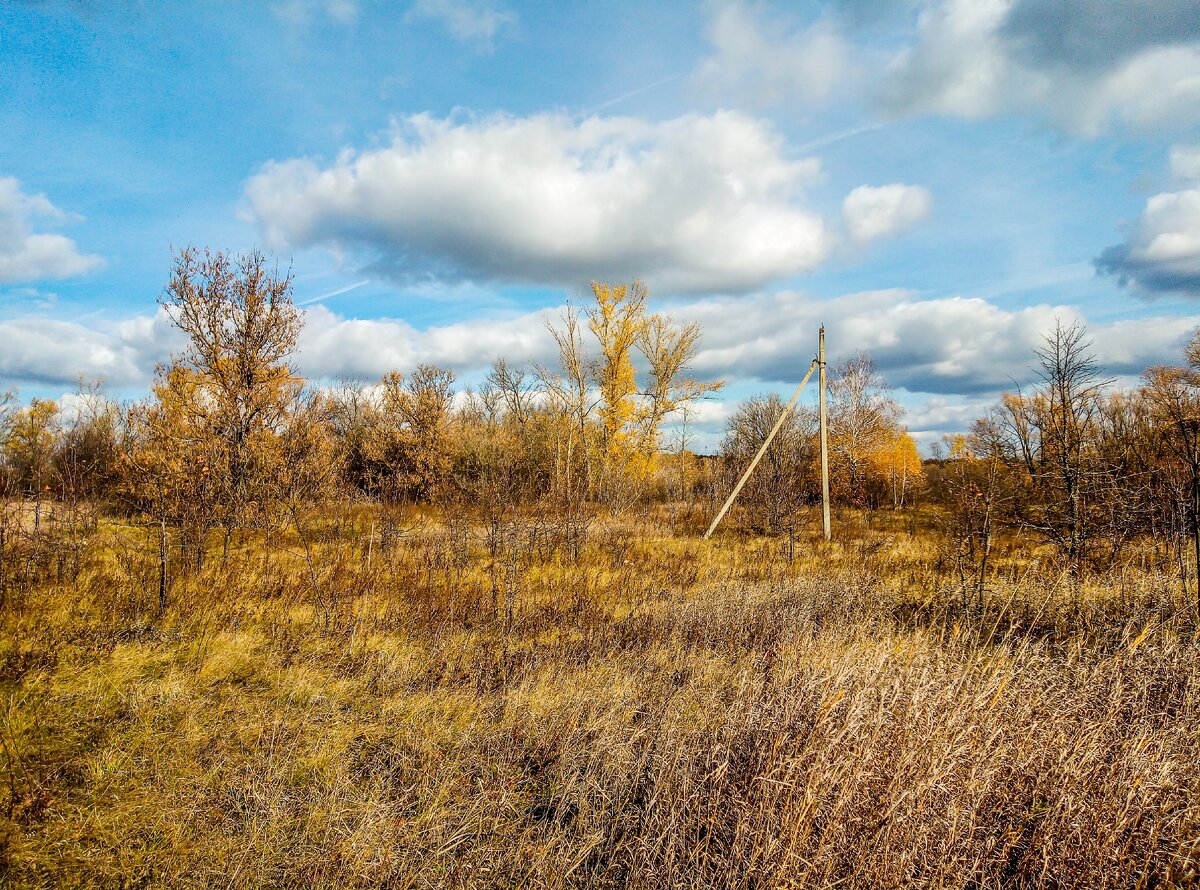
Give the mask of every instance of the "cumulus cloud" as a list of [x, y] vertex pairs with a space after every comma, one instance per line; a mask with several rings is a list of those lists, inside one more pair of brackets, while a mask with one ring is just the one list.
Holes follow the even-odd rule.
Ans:
[[1116, 276], [1121, 283], [1152, 293], [1174, 292], [1200, 296], [1200, 187], [1180, 191], [1163, 193], [1150, 197], [1140, 217], [1134, 222], [1125, 241], [1104, 251], [1096, 262], [1098, 270]]
[[177, 332], [163, 314], [141, 316], [115, 324], [90, 325], [35, 316], [0, 321], [0, 341], [6, 345], [0, 352], [0, 379], [47, 384], [71, 384], [81, 376], [90, 379], [101, 379], [114, 386], [143, 385], [149, 382], [156, 363], [167, 358], [171, 348], [181, 345]]
[[1088, 135], [1104, 130], [1107, 122], [1116, 120], [1136, 128], [1173, 130], [1190, 127], [1200, 123], [1200, 45], [1149, 49], [1106, 76], [1094, 89], [1081, 88], [1079, 112], [1073, 112], [1068, 99], [1056, 107], [1058, 115]]
[[[864, 86], [891, 115], [934, 113], [973, 119], [1005, 114], [1035, 114], [1064, 129], [1091, 136], [1118, 125], [1141, 129], [1183, 130], [1200, 122], [1200, 20], [1194, 0], [941, 0], [883, 2], [879, 0], [832, 0], [824, 17], [801, 27], [787, 27], [735, 0], [711, 5], [709, 37], [713, 50], [696, 71], [698, 81], [756, 101], [816, 103], [826, 99], [840, 85]], [[887, 25], [887, 35], [903, 34], [900, 49], [885, 50], [872, 25]]]
[[972, 118], [984, 117], [995, 112], [1012, 75], [1003, 50], [995, 37], [1003, 23], [1008, 4], [1002, 0], [948, 0], [922, 11], [917, 42], [893, 58], [883, 92], [885, 102], [892, 110], [902, 113], [934, 112]]
[[706, 333], [699, 363], [711, 373], [730, 373], [767, 380], [792, 380], [801, 375], [815, 347], [814, 331], [824, 322], [829, 332], [828, 345], [831, 361], [840, 361], [861, 351], [870, 354], [894, 385], [921, 392], [962, 394], [1002, 389], [1013, 376], [1018, 378], [1040, 333], [1053, 325], [1055, 317], [1069, 310], [1044, 306], [1009, 312], [980, 299], [958, 297], [934, 300], [917, 300], [905, 291], [890, 290], [855, 294], [821, 302], [788, 292], [736, 300], [711, 301], [690, 307], [689, 316], [701, 321]]
[[803, 189], [820, 173], [818, 160], [789, 158], [783, 140], [768, 124], [734, 111], [706, 116], [690, 115], [655, 124], [629, 118], [592, 117], [581, 121], [550, 113], [521, 118], [498, 116], [460, 122], [419, 115], [404, 120], [388, 147], [347, 153], [326, 166], [305, 158], [269, 163], [245, 186], [248, 217], [258, 223], [265, 239], [276, 248], [322, 245], [358, 256], [372, 270], [406, 282], [431, 279], [511, 281], [574, 285], [592, 278], [645, 278], [659, 291], [746, 291], [778, 278], [812, 270], [828, 256], [833, 240], [820, 216], [802, 206]]
[[[910, 391], [952, 396], [992, 394], [1029, 379], [1035, 347], [1058, 320], [1087, 322], [1071, 307], [1042, 305], [1009, 311], [980, 298], [919, 299], [903, 289], [852, 294], [825, 301], [794, 292], [764, 293], [675, 303], [670, 311], [679, 321], [699, 321], [704, 332], [695, 370], [704, 375], [738, 381], [795, 382], [803, 375], [815, 350], [815, 331], [826, 324], [831, 361], [839, 362], [861, 351], [869, 353], [892, 384]], [[499, 319], [479, 319], [421, 330], [397, 319], [360, 320], [341, 317], [322, 306], [309, 310], [298, 362], [302, 372], [314, 377], [375, 379], [388, 370], [410, 371], [422, 361], [446, 366], [465, 376], [480, 372], [496, 360], [553, 362], [556, 352], [545, 323], [557, 320], [560, 309], [550, 309]], [[1179, 361], [1188, 334], [1200, 319], [1169, 316], [1110, 322], [1091, 326], [1090, 332], [1106, 374], [1137, 374], [1152, 364]]]
[[514, 361], [549, 361], [555, 353], [545, 322], [556, 318], [556, 310], [547, 310], [506, 319], [477, 319], [420, 330], [399, 319], [352, 319], [342, 317], [319, 305], [306, 311], [306, 326], [300, 340], [298, 363], [303, 373], [316, 378], [376, 379], [391, 370], [410, 371], [423, 362], [451, 368], [461, 374], [482, 371], [502, 356]]
[[700, 63], [694, 78], [703, 89], [722, 95], [734, 94], [755, 103], [775, 103], [799, 98], [811, 102], [822, 101], [858, 77], [852, 51], [829, 20], [821, 20], [802, 28], [790, 29], [778, 22], [765, 23], [756, 18], [743, 4], [735, 2], [717, 5], [707, 33], [714, 52]]
[[102, 262], [98, 256], [81, 254], [73, 240], [56, 233], [34, 231], [35, 222], [62, 222], [70, 217], [57, 208], [43, 195], [23, 193], [18, 181], [11, 177], [0, 177], [0, 283], [8, 283], [66, 278], [82, 274], [97, 268]]
[[[815, 350], [816, 329], [826, 324], [830, 359], [834, 364], [865, 351], [910, 407], [905, 422], [923, 445], [936, 441], [945, 433], [963, 431], [1005, 390], [1031, 379], [1035, 348], [1058, 319], [1086, 321], [1070, 306], [1038, 306], [1009, 311], [977, 298], [916, 299], [910, 292], [895, 290], [852, 294], [826, 301], [791, 292], [678, 302], [671, 309], [679, 321], [699, 320], [704, 333], [694, 370], [703, 377], [725, 379], [741, 395], [774, 387], [785, 392], [802, 377]], [[466, 379], [477, 378], [499, 356], [517, 364], [534, 361], [552, 364], [557, 352], [545, 324], [558, 318], [559, 308], [496, 319], [481, 318], [421, 330], [400, 319], [352, 319], [316, 305], [309, 309], [294, 365], [314, 382], [351, 378], [370, 381], [393, 369], [408, 373], [423, 361], [450, 368]], [[0, 322], [0, 340], [14, 347], [0, 351], [0, 380], [72, 385], [78, 375], [103, 378], [113, 386], [146, 386], [156, 363], [181, 348], [180, 335], [161, 312], [113, 324], [89, 325], [39, 318]], [[1148, 365], [1179, 362], [1190, 331], [1200, 323], [1200, 315], [1121, 320], [1088, 326], [1104, 373], [1130, 381]], [[693, 448], [713, 449], [738, 400], [728, 392], [724, 398], [697, 405], [689, 420]]]
[[1040, 113], [1067, 129], [1093, 136], [1116, 122], [1139, 128], [1183, 128], [1200, 121], [1200, 16], [1196, 15], [1194, 0], [1137, 0], [1115, 4], [1102, 0], [939, 0], [926, 6], [919, 15], [915, 40], [891, 61], [883, 94], [886, 106], [898, 113], [934, 112], [974, 119], [1004, 113]]
[[905, 422], [919, 445], [930, 445], [941, 440], [944, 435], [968, 431], [975, 420], [984, 416], [996, 400], [989, 398], [952, 398], [944, 396], [933, 396], [908, 409], [905, 414]]
[[465, 43], [472, 43], [485, 48], [490, 47], [498, 32], [517, 23], [517, 12], [498, 4], [479, 0], [416, 0], [409, 12], [409, 18], [439, 21], [455, 39]]
[[[1086, 321], [1073, 307], [1042, 305], [1009, 310], [975, 297], [918, 299], [906, 291], [889, 290], [852, 294], [830, 300], [817, 300], [789, 292], [697, 302], [677, 310], [676, 315], [700, 321], [705, 333], [697, 365], [707, 374], [778, 381], [794, 381], [802, 375], [815, 348], [815, 330], [823, 323], [827, 326], [830, 361], [838, 362], [862, 350], [871, 356], [893, 385], [915, 392], [962, 396], [997, 392], [1029, 378], [1034, 349], [1058, 319]], [[1178, 361], [1191, 328], [1200, 320], [1175, 316], [1114, 322], [1089, 326], [1100, 362], [1108, 374], [1135, 374], [1155, 363]]]
[[1172, 174], [1176, 179], [1187, 182], [1200, 182], [1200, 144], [1195, 145], [1177, 145], [1172, 147], [1170, 154], [1170, 165]]
[[843, 201], [842, 210], [844, 223], [851, 238], [859, 244], [878, 238], [899, 234], [912, 228], [928, 216], [932, 203], [931, 194], [923, 187], [896, 183], [877, 187], [863, 185], [850, 192]]

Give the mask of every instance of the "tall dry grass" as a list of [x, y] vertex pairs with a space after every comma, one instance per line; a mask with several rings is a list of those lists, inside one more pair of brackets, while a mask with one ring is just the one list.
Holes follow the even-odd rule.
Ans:
[[566, 544], [553, 525], [526, 516], [493, 535], [461, 522], [414, 524], [382, 553], [370, 512], [347, 507], [308, 517], [306, 533], [236, 541], [227, 559], [173, 579], [167, 613], [158, 615], [154, 536], [111, 526], [94, 535], [79, 578], [60, 584], [49, 575], [9, 598], [0, 627], [3, 879], [7, 886], [332, 887], [1154, 887], [1196, 885], [1200, 848], [1200, 665], [1196, 629], [1171, 578], [1137, 570], [1074, 584], [1010, 547], [983, 601], [963, 596], [937, 568], [935, 539], [894, 527], [859, 529], [831, 547], [805, 540], [792, 560], [778, 542], [729, 536], [707, 544], [655, 524], [595, 524], [585, 545]]

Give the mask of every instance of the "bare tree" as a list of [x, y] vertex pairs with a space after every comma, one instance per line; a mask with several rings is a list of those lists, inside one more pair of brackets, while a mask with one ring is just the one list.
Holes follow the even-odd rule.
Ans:
[[371, 452], [373, 431], [378, 421], [378, 407], [365, 385], [355, 381], [342, 381], [329, 392], [328, 420], [335, 443], [334, 452], [344, 481], [350, 491], [375, 494]]
[[73, 410], [67, 419], [54, 456], [55, 467], [64, 498], [81, 498], [95, 499], [112, 493], [119, 475], [119, 432], [121, 413], [118, 405], [104, 394], [100, 381], [82, 381], [78, 384]]
[[658, 439], [664, 420], [709, 394], [720, 390], [724, 385], [724, 381], [701, 381], [686, 375], [698, 350], [701, 333], [699, 323], [677, 324], [668, 315], [654, 314], [646, 318], [637, 341], [637, 348], [645, 359], [649, 370], [649, 384], [641, 393], [644, 405], [640, 422], [640, 448], [647, 453], [657, 452], [659, 444]]
[[1006, 426], [1036, 491], [1017, 520], [1055, 545], [1066, 560], [1072, 575], [1076, 574], [1097, 529], [1092, 517], [1097, 506], [1101, 477], [1096, 440], [1100, 393], [1107, 381], [1101, 379], [1085, 328], [1076, 323], [1065, 325], [1060, 321], [1037, 350], [1039, 384], [1030, 395], [1017, 394], [1004, 400]]
[[[790, 413], [740, 495], [740, 502], [746, 508], [752, 527], [775, 533], [794, 526], [796, 510], [817, 497], [817, 479], [814, 471], [816, 419], [812, 412], [796, 410]], [[776, 393], [749, 399], [730, 419], [720, 448], [731, 487], [760, 447], [784, 408], [784, 402]]]
[[501, 357], [496, 362], [487, 378], [487, 384], [497, 392], [507, 414], [518, 424], [526, 423], [534, 409], [533, 401], [537, 386], [536, 381], [522, 368], [513, 368]]
[[988, 572], [1001, 508], [1007, 504], [1011, 458], [997, 413], [993, 413], [975, 422], [970, 436], [954, 436], [949, 439], [948, 458], [941, 473], [943, 501], [946, 507], [943, 523], [964, 597], [973, 590], [979, 608], [984, 606]]
[[875, 505], [879, 494], [872, 491], [872, 472], [878, 466], [880, 458], [892, 448], [902, 430], [899, 423], [900, 408], [890, 396], [887, 384], [868, 357], [860, 354], [845, 362], [835, 370], [829, 388], [829, 438], [831, 457], [831, 481], [835, 494], [857, 506]]
[[1164, 435], [1163, 440], [1173, 456], [1183, 466], [1187, 493], [1183, 508], [1189, 527], [1197, 577], [1197, 587], [1195, 605], [1200, 616], [1200, 329], [1190, 341], [1187, 352], [1189, 363], [1187, 367], [1155, 367], [1146, 372], [1147, 391], [1158, 415]]
[[589, 357], [584, 344], [578, 312], [570, 305], [563, 311], [561, 327], [546, 324], [558, 347], [560, 372], [541, 365], [535, 365], [535, 369], [550, 406], [557, 416], [553, 425], [556, 440], [555, 457], [555, 486], [558, 498], [563, 505], [575, 505], [591, 491], [592, 479], [588, 421], [599, 400], [591, 391], [593, 361]]

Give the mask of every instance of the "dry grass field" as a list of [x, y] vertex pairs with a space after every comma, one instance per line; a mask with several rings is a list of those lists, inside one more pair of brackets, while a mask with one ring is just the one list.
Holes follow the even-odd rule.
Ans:
[[1002, 545], [986, 597], [964, 596], [940, 562], [938, 537], [912, 516], [843, 520], [832, 546], [803, 537], [790, 558], [786, 543], [728, 533], [703, 543], [688, 523], [594, 521], [583, 543], [532, 517], [491, 529], [427, 516], [381, 552], [374, 509], [344, 505], [312, 513], [304, 536], [246, 537], [202, 568], [173, 576], [167, 609], [159, 615], [157, 545], [153, 531], [103, 522], [86, 543], [77, 577], [31, 552], [23, 578], [7, 590], [0, 641], [0, 836], [4, 886], [21, 887], [1155, 887], [1196, 885], [1200, 866], [1200, 647], [1176, 578], [1145, 569], [1070, 583], [1052, 567]]

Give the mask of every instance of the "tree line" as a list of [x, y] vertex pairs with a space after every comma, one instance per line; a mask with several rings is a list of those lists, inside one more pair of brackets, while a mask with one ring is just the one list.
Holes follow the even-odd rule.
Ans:
[[[107, 508], [150, 520], [190, 562], [201, 563], [219, 540], [225, 549], [243, 529], [301, 528], [303, 506], [349, 495], [378, 504], [385, 519], [411, 504], [436, 503], [494, 525], [507, 512], [534, 509], [579, 529], [599, 510], [622, 511], [650, 502], [669, 503], [702, 520], [728, 491], [779, 415], [783, 403], [775, 394], [748, 399], [730, 418], [717, 456], [693, 454], [691, 428], [697, 402], [723, 385], [692, 375], [701, 329], [650, 310], [646, 285], [593, 283], [591, 304], [566, 310], [550, 328], [559, 355], [553, 364], [496, 362], [481, 385], [459, 389], [452, 371], [431, 365], [387, 373], [377, 382], [310, 387], [292, 364], [303, 320], [292, 299], [291, 276], [270, 269], [261, 253], [235, 256], [190, 247], [179, 252], [159, 303], [186, 338], [185, 349], [158, 369], [148, 398], [118, 406], [96, 386], [83, 386], [69, 415], [53, 402], [35, 399], [23, 407], [12, 392], [0, 401], [1, 483], [6, 500], [0, 547], [43, 525], [43, 504], [54, 504], [57, 521]], [[935, 507], [964, 589], [983, 590], [997, 533], [1007, 529], [1054, 550], [1071, 573], [1118, 561], [1133, 542], [1149, 542], [1155, 560], [1175, 567], [1185, 587], [1200, 550], [1200, 339], [1193, 338], [1179, 366], [1149, 368], [1137, 388], [1115, 389], [1103, 378], [1082, 327], [1060, 324], [1037, 352], [1038, 376], [1029, 387], [1009, 393], [965, 434], [948, 440], [932, 460], [922, 460], [885, 382], [866, 356], [855, 356], [831, 373], [829, 424], [831, 491], [835, 504], [860, 510], [905, 509], [921, 502]], [[763, 533], [792, 535], [813, 518], [820, 485], [815, 412], [793, 412], [742, 494], [737, 515], [745, 525]]]
[[[1102, 375], [1083, 326], [1059, 323], [1037, 350], [1037, 373], [1031, 386], [1008, 393], [965, 434], [953, 437], [938, 463], [937, 483], [942, 502], [948, 507], [960, 574], [982, 592], [997, 529], [1011, 528], [1056, 551], [1072, 576], [1087, 568], [1112, 567], [1130, 559], [1152, 559], [1161, 567], [1174, 566], [1185, 591], [1200, 559], [1200, 330], [1193, 334], [1178, 365], [1149, 367], [1136, 387], [1116, 388]], [[1194, 603], [1200, 610], [1200, 587]]]
[[292, 278], [270, 269], [261, 253], [236, 256], [189, 247], [179, 253], [159, 304], [185, 337], [185, 349], [157, 369], [148, 399], [118, 406], [96, 386], [82, 387], [68, 414], [52, 401], [36, 399], [22, 407], [11, 392], [0, 402], [1, 482], [7, 505], [40, 531], [44, 504], [100, 505], [153, 520], [198, 565], [217, 538], [227, 547], [239, 530], [299, 525], [300, 507], [336, 496], [352, 495], [395, 509], [407, 504], [434, 503], [495, 513], [538, 504], [581, 520], [598, 508], [623, 509], [645, 497], [661, 479], [664, 423], [722, 385], [690, 374], [701, 330], [650, 310], [645, 284], [593, 284], [593, 302], [584, 309], [568, 308], [551, 330], [559, 357], [553, 365], [495, 363], [482, 385], [460, 389], [451, 370], [423, 363], [408, 374], [391, 371], [376, 382], [310, 387], [292, 364], [303, 316], [292, 300]]

